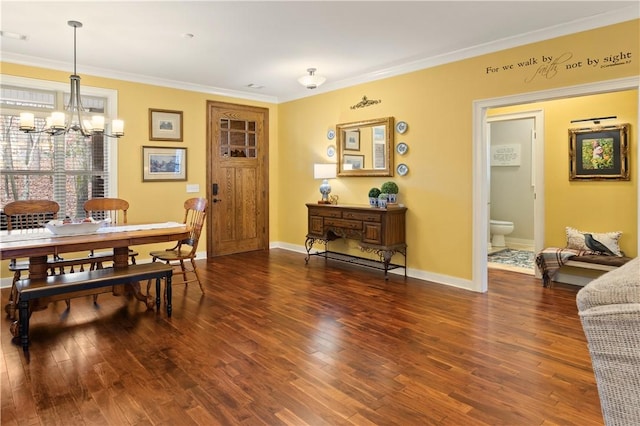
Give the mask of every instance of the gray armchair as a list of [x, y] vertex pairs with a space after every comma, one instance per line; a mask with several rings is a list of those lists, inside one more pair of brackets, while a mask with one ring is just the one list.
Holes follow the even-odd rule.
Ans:
[[640, 425], [640, 258], [634, 258], [626, 264], [613, 271], [606, 273], [588, 284], [577, 293], [577, 303], [582, 324], [588, 344], [602, 409], [603, 417], [606, 425]]

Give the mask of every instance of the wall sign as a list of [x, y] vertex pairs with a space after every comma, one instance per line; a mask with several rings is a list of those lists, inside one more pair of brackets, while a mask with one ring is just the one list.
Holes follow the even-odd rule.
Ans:
[[490, 162], [491, 166], [520, 166], [521, 160], [521, 144], [509, 144], [505, 145], [491, 145], [491, 158]]
[[553, 54], [527, 57], [513, 63], [493, 64], [485, 67], [484, 72], [487, 75], [499, 75], [508, 72], [512, 72], [521, 71], [525, 72], [525, 77], [524, 82], [529, 83], [538, 79], [551, 79], [562, 72], [572, 72], [580, 69], [593, 68], [598, 68], [602, 69], [620, 66], [627, 66], [632, 64], [632, 52], [618, 49], [613, 51], [609, 54], [598, 57], [575, 57], [572, 52], [566, 52], [559, 54]]

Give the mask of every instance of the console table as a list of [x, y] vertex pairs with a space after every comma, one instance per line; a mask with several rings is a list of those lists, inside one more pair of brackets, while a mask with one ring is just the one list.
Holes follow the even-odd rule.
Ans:
[[[406, 207], [392, 206], [385, 208], [373, 208], [369, 206], [318, 204], [306, 203], [308, 214], [308, 232], [306, 237], [305, 246], [307, 253], [305, 263], [315, 254], [326, 258], [384, 270], [385, 279], [388, 279], [387, 272], [392, 269], [403, 267], [406, 278], [406, 257], [407, 249], [405, 233], [405, 225]], [[329, 251], [328, 242], [338, 238], [344, 238], [356, 240], [363, 251], [378, 254], [380, 261]], [[403, 254], [404, 265], [391, 264], [391, 257], [397, 253]], [[316, 253], [310, 253], [314, 242], [319, 242], [325, 245], [325, 251]]]

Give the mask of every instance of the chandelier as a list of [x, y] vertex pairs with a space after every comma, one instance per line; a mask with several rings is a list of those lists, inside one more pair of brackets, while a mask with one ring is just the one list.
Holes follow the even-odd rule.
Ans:
[[87, 137], [95, 135], [101, 135], [118, 138], [124, 135], [124, 124], [123, 120], [113, 120], [111, 126], [111, 134], [105, 133], [105, 123], [104, 116], [100, 115], [93, 116], [89, 119], [86, 115], [86, 112], [82, 105], [80, 90], [80, 77], [76, 71], [76, 30], [84, 25], [80, 22], [71, 20], [66, 23], [74, 29], [74, 44], [73, 73], [70, 77], [70, 94], [69, 101], [65, 108], [66, 112], [54, 112], [47, 118], [43, 129], [36, 130], [34, 113], [22, 112], [20, 115], [20, 130], [27, 133], [47, 133], [53, 136], [65, 134], [71, 131], [79, 132], [82, 136]]

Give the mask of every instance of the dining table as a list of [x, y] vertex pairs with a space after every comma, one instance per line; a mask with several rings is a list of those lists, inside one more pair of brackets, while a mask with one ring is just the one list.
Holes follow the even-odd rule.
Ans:
[[[0, 231], [0, 260], [5, 260], [19, 258], [29, 258], [28, 278], [33, 279], [45, 278], [48, 274], [49, 267], [47, 263], [48, 256], [60, 256], [65, 253], [83, 252], [100, 249], [113, 249], [113, 268], [126, 268], [129, 264], [129, 247], [139, 245], [177, 241], [188, 238], [190, 230], [185, 224], [174, 222], [132, 224], [112, 226], [104, 226], [91, 233], [68, 235], [57, 235], [45, 228], [39, 228], [23, 230]], [[114, 286], [113, 294], [132, 294], [137, 299], [145, 303], [148, 308], [152, 308], [155, 302], [152, 296], [142, 293], [139, 282], [120, 286]], [[45, 300], [36, 305], [36, 309], [44, 309], [49, 302]]]

